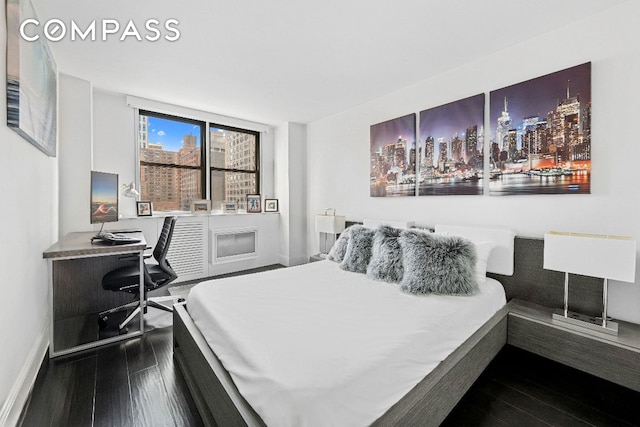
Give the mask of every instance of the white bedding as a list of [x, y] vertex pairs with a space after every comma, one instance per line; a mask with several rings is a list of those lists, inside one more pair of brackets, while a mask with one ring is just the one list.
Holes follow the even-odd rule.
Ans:
[[369, 425], [389, 409], [506, 303], [504, 291], [499, 282], [488, 278], [476, 296], [415, 296], [402, 293], [395, 285], [370, 280], [365, 275], [341, 270], [336, 262], [323, 261], [256, 274], [202, 282], [191, 290], [187, 304], [190, 315], [231, 376], [239, 391], [268, 426], [348, 426]]

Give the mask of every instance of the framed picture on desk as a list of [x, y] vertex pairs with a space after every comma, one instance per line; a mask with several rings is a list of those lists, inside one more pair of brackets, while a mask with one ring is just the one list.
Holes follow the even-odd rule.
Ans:
[[152, 205], [150, 201], [138, 201], [136, 202], [137, 212], [137, 216], [139, 217], [148, 216], [152, 216]]
[[248, 195], [246, 196], [247, 204], [247, 212], [250, 213], [260, 213], [262, 212], [261, 205], [261, 197], [258, 193], [257, 195]]

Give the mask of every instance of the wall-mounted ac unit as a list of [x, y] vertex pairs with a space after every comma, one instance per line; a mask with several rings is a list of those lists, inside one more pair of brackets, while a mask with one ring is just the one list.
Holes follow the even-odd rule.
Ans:
[[221, 263], [249, 259], [258, 257], [258, 241], [258, 227], [251, 227], [249, 228], [223, 229], [217, 230], [212, 230], [213, 237], [211, 251], [213, 255], [212, 263]]

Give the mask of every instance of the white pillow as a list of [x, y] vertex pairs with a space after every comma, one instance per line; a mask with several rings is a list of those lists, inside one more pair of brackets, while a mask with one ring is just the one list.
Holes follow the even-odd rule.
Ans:
[[479, 285], [486, 283], [486, 277], [487, 265], [490, 254], [495, 245], [494, 242], [488, 241], [483, 242], [473, 242], [476, 248], [476, 256], [477, 256], [475, 268], [476, 280]]

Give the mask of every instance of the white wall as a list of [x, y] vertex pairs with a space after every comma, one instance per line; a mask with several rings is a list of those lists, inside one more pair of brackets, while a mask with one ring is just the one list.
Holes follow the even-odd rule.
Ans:
[[[96, 88], [93, 92], [93, 116], [94, 128], [93, 139], [94, 143], [93, 150], [93, 169], [95, 170], [119, 174], [119, 184], [126, 184], [136, 181], [135, 146], [137, 125], [134, 119], [134, 110], [126, 105], [126, 95], [101, 90]], [[136, 204], [134, 199], [120, 196], [119, 203], [121, 217], [136, 216]]]
[[[2, 289], [2, 308], [0, 312], [0, 396], [0, 425], [12, 425], [16, 422], [48, 345], [49, 319], [47, 265], [41, 254], [57, 239], [57, 159], [47, 156], [6, 126], [6, 108], [0, 108], [0, 139], [2, 143], [2, 154], [0, 158], [0, 195], [3, 203], [0, 212], [0, 222], [2, 226], [0, 250], [0, 282]], [[0, 16], [0, 46], [6, 46], [6, 21], [3, 7]], [[6, 52], [3, 48], [0, 57], [0, 69], [6, 70]], [[1, 78], [0, 91], [6, 94], [6, 80]]]
[[279, 199], [280, 219], [280, 228], [279, 255], [280, 263], [287, 266], [300, 264], [309, 261], [306, 252], [306, 238], [307, 218], [306, 207], [307, 203], [306, 186], [306, 126], [294, 123], [284, 123], [276, 128], [274, 153], [275, 159], [275, 195]]
[[[330, 205], [353, 221], [367, 217], [414, 220], [419, 224], [447, 223], [511, 227], [518, 235], [540, 237], [549, 229], [630, 235], [640, 241], [640, 190], [637, 185], [637, 167], [640, 151], [635, 129], [640, 112], [640, 43], [640, 3], [630, 1], [590, 18], [520, 44], [508, 47], [496, 54], [467, 64], [450, 72], [308, 125], [308, 179], [309, 215], [321, 212]], [[592, 195], [510, 196], [506, 197], [474, 196], [453, 196], [394, 198], [369, 198], [369, 133], [370, 125], [481, 93], [493, 90], [583, 63], [592, 61]], [[613, 282], [610, 289], [610, 312], [612, 316], [640, 323], [640, 268], [635, 285]], [[307, 252], [312, 253], [317, 246], [317, 237], [309, 221]]]
[[91, 231], [89, 204], [90, 183], [93, 153], [93, 123], [91, 106], [92, 102], [92, 87], [90, 82], [61, 73], [59, 73], [59, 142], [58, 151], [59, 173], [59, 187], [66, 190], [59, 193], [59, 236], [75, 231]]

